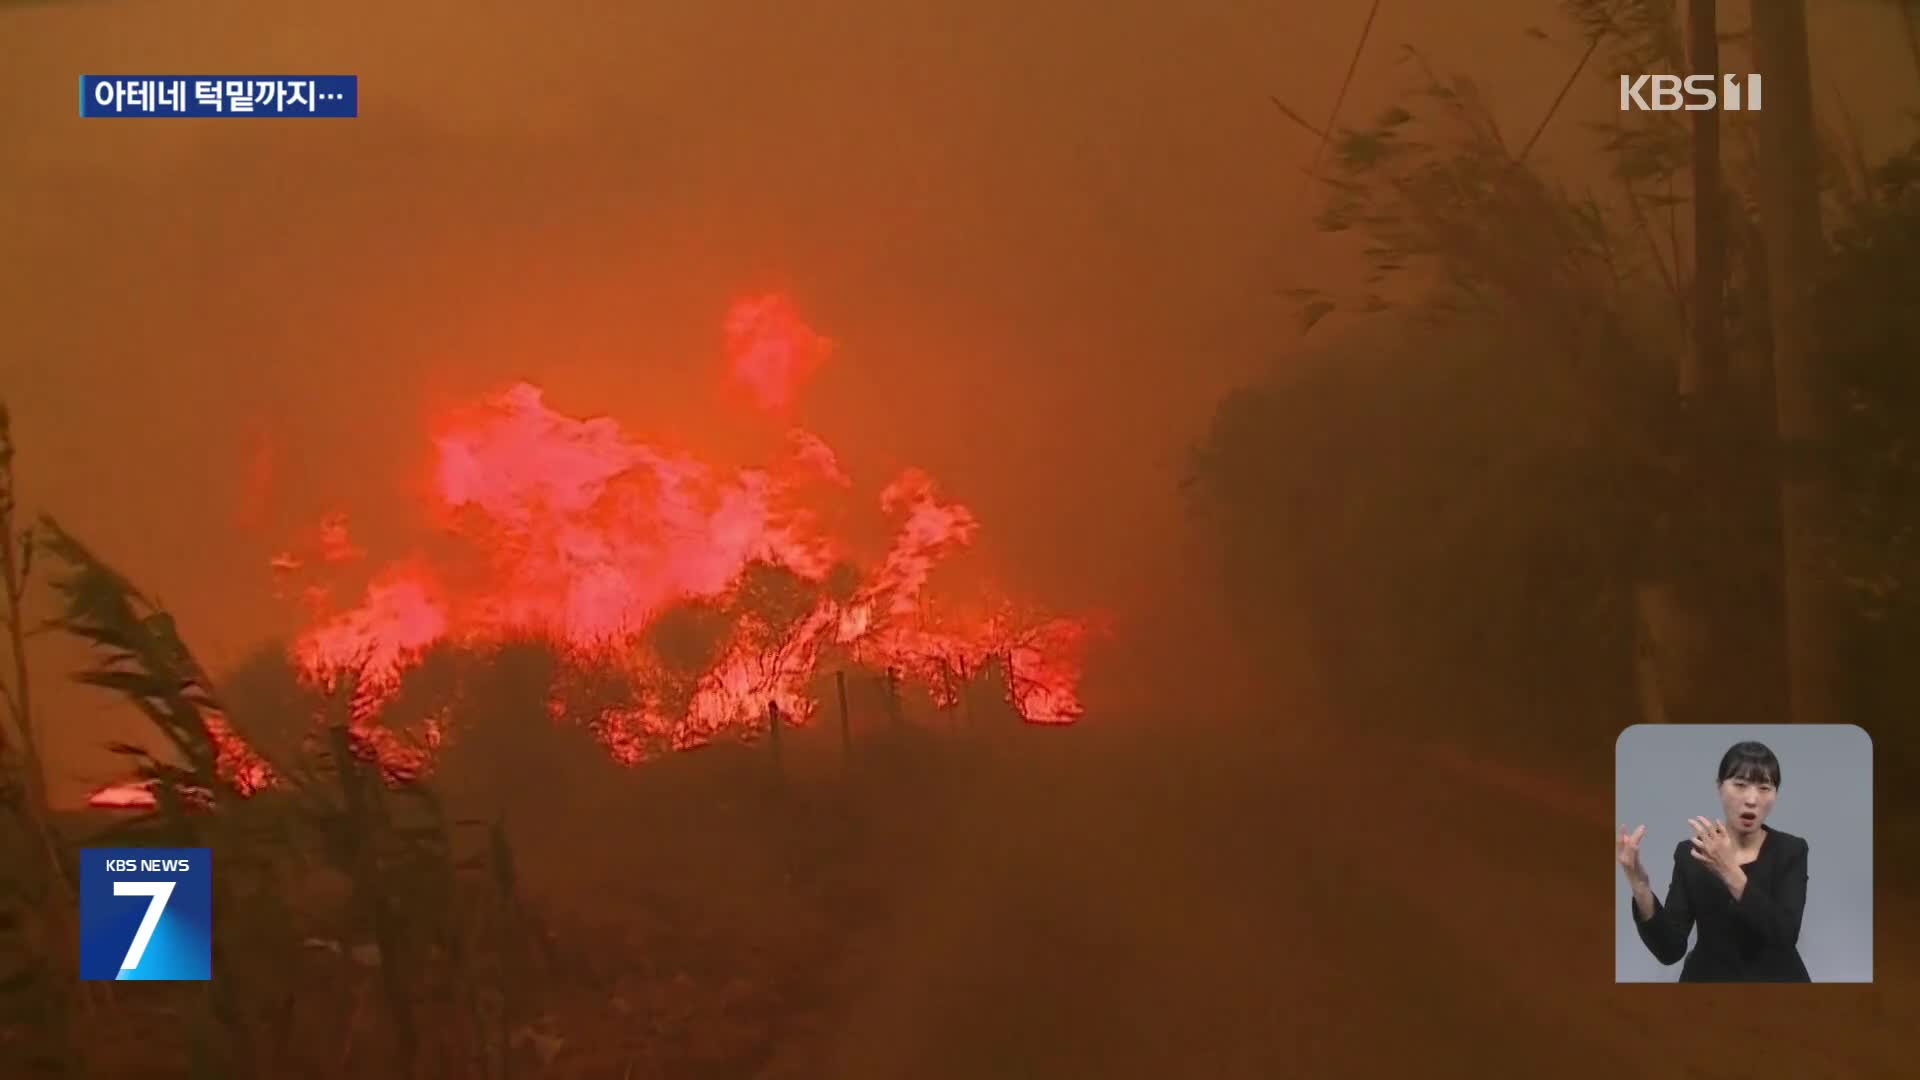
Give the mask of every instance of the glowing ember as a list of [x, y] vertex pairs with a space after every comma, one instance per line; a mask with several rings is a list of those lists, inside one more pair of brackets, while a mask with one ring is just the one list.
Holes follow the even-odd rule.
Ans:
[[[879, 510], [899, 524], [891, 547], [863, 571], [856, 553], [817, 531], [818, 516], [806, 500], [822, 479], [838, 490], [853, 486], [830, 446], [812, 432], [790, 431], [790, 460], [770, 469], [730, 469], [635, 439], [609, 417], [575, 418], [552, 409], [536, 386], [520, 384], [447, 418], [434, 439], [435, 518], [468, 555], [461, 560], [387, 566], [355, 607], [319, 616], [293, 649], [302, 671], [321, 682], [348, 668], [361, 673], [356, 722], [370, 733], [427, 651], [444, 643], [463, 649], [530, 638], [553, 642], [563, 661], [549, 688], [551, 714], [588, 725], [622, 760], [637, 760], [655, 747], [692, 747], [725, 732], [763, 728], [769, 704], [800, 724], [816, 711], [812, 683], [827, 650], [925, 684], [937, 705], [953, 707], [969, 682], [995, 676], [1009, 705], [1034, 722], [1069, 722], [1082, 713], [1077, 693], [1086, 626], [1076, 619], [1011, 616], [1012, 604], [978, 619], [934, 621], [923, 597], [940, 561], [973, 543], [980, 525], [966, 506], [943, 498], [928, 475], [909, 469], [879, 492]], [[776, 409], [827, 355], [829, 343], [802, 323], [786, 299], [770, 295], [737, 305], [725, 322], [728, 375], [754, 389], [759, 405]], [[341, 515], [327, 518], [307, 556], [281, 555], [272, 563], [280, 576], [360, 557]], [[325, 606], [324, 587], [307, 584], [308, 603]], [[383, 760], [403, 753], [370, 740]]]

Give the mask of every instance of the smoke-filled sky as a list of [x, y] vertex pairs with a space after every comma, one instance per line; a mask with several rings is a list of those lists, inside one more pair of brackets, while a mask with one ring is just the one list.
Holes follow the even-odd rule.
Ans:
[[[1366, 16], [1367, 2], [877, 3], [369, 3], [151, 2], [0, 5], [0, 392], [15, 408], [26, 507], [52, 513], [171, 605], [211, 665], [290, 627], [291, 611], [272, 597], [265, 563], [294, 530], [343, 509], [368, 548], [404, 549], [436, 415], [524, 377], [568, 414], [609, 414], [635, 432], [750, 462], [761, 433], [719, 389], [722, 317], [738, 296], [780, 288], [838, 349], [798, 400], [796, 417], [836, 445], [844, 468], [873, 488], [905, 464], [923, 466], [980, 516], [982, 558], [1019, 589], [1061, 607], [1111, 607], [1132, 644], [1187, 632], [1213, 588], [1182, 541], [1176, 487], [1182, 457], [1221, 392], [1297, 346], [1284, 288], [1341, 269], [1340, 249], [1313, 234], [1302, 171], [1315, 148], [1267, 99], [1324, 117]], [[1447, 4], [1388, 0], [1343, 115], [1360, 119], [1386, 99], [1403, 42], [1479, 79], [1510, 131], [1536, 123], [1578, 54], [1549, 0]], [[77, 75], [112, 73], [356, 73], [362, 114], [352, 121], [81, 121], [74, 104]], [[1912, 73], [1884, 4], [1813, 3], [1820, 90], [1881, 127], [1893, 115], [1877, 89]], [[85, 753], [110, 730], [99, 703], [46, 689], [61, 782], [105, 767]], [[1540, 151], [1572, 155], [1580, 111], [1606, 108], [1609, 88], [1591, 80]], [[69, 658], [50, 648], [37, 667], [46, 688]]]

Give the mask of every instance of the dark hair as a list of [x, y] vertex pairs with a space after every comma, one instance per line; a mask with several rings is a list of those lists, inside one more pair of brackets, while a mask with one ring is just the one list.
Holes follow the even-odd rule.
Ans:
[[1762, 743], [1755, 741], [1745, 741], [1736, 744], [1727, 751], [1719, 765], [1717, 783], [1735, 779], [1772, 784], [1776, 788], [1780, 787], [1781, 773], [1780, 763], [1772, 750]]

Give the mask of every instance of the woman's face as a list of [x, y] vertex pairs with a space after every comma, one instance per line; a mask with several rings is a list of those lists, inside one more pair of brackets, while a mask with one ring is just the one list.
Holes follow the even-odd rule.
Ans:
[[1730, 778], [1719, 784], [1719, 792], [1729, 829], [1737, 834], [1747, 834], [1759, 830], [1773, 807], [1777, 794], [1775, 785], [1765, 780]]

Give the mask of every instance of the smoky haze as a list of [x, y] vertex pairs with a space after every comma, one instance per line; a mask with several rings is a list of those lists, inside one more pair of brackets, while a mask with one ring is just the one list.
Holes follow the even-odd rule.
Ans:
[[[1325, 194], [1305, 173], [1333, 156], [1273, 102], [1324, 125], [1372, 5], [1352, 2], [784, 3], [474, 5], [443, 0], [266, 7], [230, 1], [0, 5], [0, 391], [13, 411], [23, 508], [50, 514], [168, 605], [208, 667], [223, 671], [299, 628], [299, 610], [275, 594], [267, 560], [328, 513], [345, 512], [358, 543], [380, 557], [403, 557], [430, 537], [423, 513], [435, 426], [449, 409], [526, 380], [568, 416], [610, 416], [636, 435], [746, 466], [766, 456], [778, 432], [725, 390], [720, 321], [737, 298], [779, 290], [836, 346], [790, 416], [829, 441], [865, 496], [908, 465], [923, 468], [982, 522], [973, 567], [1052, 608], [1112, 617], [1087, 659], [1087, 747], [1054, 744], [958, 784], [882, 927], [863, 940], [836, 1006], [851, 1035], [820, 1036], [834, 1076], [924, 1075], [945, 1054], [955, 1075], [988, 1075], [996, 1061], [966, 1057], [970, 1030], [1028, 1055], [1039, 1075], [1120, 1075], [1204, 1060], [1206, 1075], [1266, 1075], [1301, 1030], [1366, 1043], [1365, 1025], [1309, 994], [1264, 1015], [1274, 949], [1332, 969], [1325, 1000], [1368, 999], [1408, 945], [1355, 954], [1326, 943], [1303, 912], [1350, 885], [1272, 857], [1294, 829], [1331, 830], [1364, 815], [1440, 813], [1427, 793], [1275, 795], [1315, 779], [1273, 745], [1240, 762], [1156, 742], [1154, 732], [1246, 716], [1291, 731], [1268, 707], [1318, 701], [1312, 649], [1285, 618], [1235, 622], [1234, 593], [1181, 488], [1192, 455], [1232, 390], [1329, 357], [1422, 354], [1421, 339], [1339, 313], [1304, 334], [1286, 289], [1358, 280], [1361, 242], [1315, 228]], [[1471, 74], [1510, 145], [1533, 133], [1583, 51], [1555, 0], [1383, 4], [1336, 123], [1360, 124], [1403, 96], [1412, 43], [1440, 70]], [[79, 74], [329, 72], [359, 76], [359, 118], [299, 123], [82, 122], [72, 98]], [[1915, 62], [1884, 4], [1812, 3], [1816, 101], [1846, 109], [1869, 156], [1903, 143]], [[103, 745], [144, 731], [136, 714], [64, 681], [81, 654], [52, 640], [34, 656], [56, 802], [75, 804], [119, 767]], [[1612, 183], [1584, 124], [1614, 118], [1615, 89], [1595, 75], [1579, 81], [1530, 158], [1574, 188]], [[1413, 1017], [1407, 1038], [1452, 1044], [1498, 1031], [1463, 1004], [1425, 1010], [1445, 981], [1430, 973], [1377, 1014]], [[1033, 990], [1061, 1004], [1058, 1029], [999, 1009], [1031, 946], [1048, 966]], [[1154, 1051], [1071, 1057], [1048, 1038], [1178, 1026]], [[1366, 885], [1353, 915], [1391, 924], [1439, 918], [1430, 896], [1389, 899], [1384, 878]], [[1088, 971], [1133, 955], [1145, 990], [1123, 1000]], [[1507, 828], [1509, 812], [1486, 803], [1462, 819], [1481, 836]], [[564, 854], [550, 853], [556, 881], [605, 888]], [[950, 995], [928, 986], [1009, 941]], [[1527, 842], [1563, 846], [1564, 834], [1532, 821]], [[1474, 950], [1456, 941], [1426, 968], [1462, 963]], [[1522, 1021], [1550, 1031], [1562, 1017], [1543, 1004]], [[1501, 773], [1480, 780], [1507, 792], [1527, 785]], [[1744, 27], [1745, 5], [1723, 4], [1728, 27]], [[1362, 455], [1333, 439], [1328, 462]], [[1189, 940], [1194, 926], [1247, 927]], [[1482, 887], [1524, 888], [1514, 870]]]
[[[740, 423], [715, 401], [719, 317], [738, 294], [785, 288], [841, 350], [808, 391], [800, 415], [866, 477], [921, 464], [978, 512], [1000, 574], [1059, 605], [1114, 608], [1136, 654], [1190, 639], [1214, 598], [1195, 583], [1175, 491], [1187, 450], [1223, 390], [1287, 350], [1290, 314], [1274, 294], [1343, 254], [1310, 228], [1304, 177], [1314, 142], [1277, 115], [1270, 94], [1318, 118], [1330, 106], [1365, 5], [1293, 10], [1286, 5], [975, 5], [910, 13], [857, 4], [564, 7], [521, 12], [442, 3], [266, 13], [247, 5], [152, 3], [36, 7], [8, 14], [0, 111], [11, 147], [0, 181], [10, 253], [3, 304], [11, 339], [0, 368], [18, 415], [27, 505], [50, 511], [161, 591], [217, 666], [290, 625], [261, 574], [287, 530], [342, 509], [371, 546], [404, 544], [435, 410], [527, 377], [565, 412], [612, 415], [634, 430], [724, 450]], [[233, 66], [341, 70], [361, 77], [362, 118], [342, 124], [82, 124], [69, 106], [77, 73]], [[1383, 14], [1348, 107], [1363, 116], [1392, 89], [1395, 44], [1414, 41], [1443, 61], [1470, 64], [1515, 129], [1542, 111], [1572, 46], [1529, 42], [1520, 29], [1553, 20], [1552, 4], [1484, 4], [1441, 18], [1417, 6]], [[1819, 46], [1898, 56], [1863, 11], [1822, 11]], [[240, 527], [252, 463], [271, 457], [271, 516]], [[86, 761], [101, 732], [79, 724], [58, 732], [66, 759]], [[1119, 664], [1108, 693], [1138, 698], [1137, 665]], [[1872, 66], [1834, 65], [1844, 88]]]

